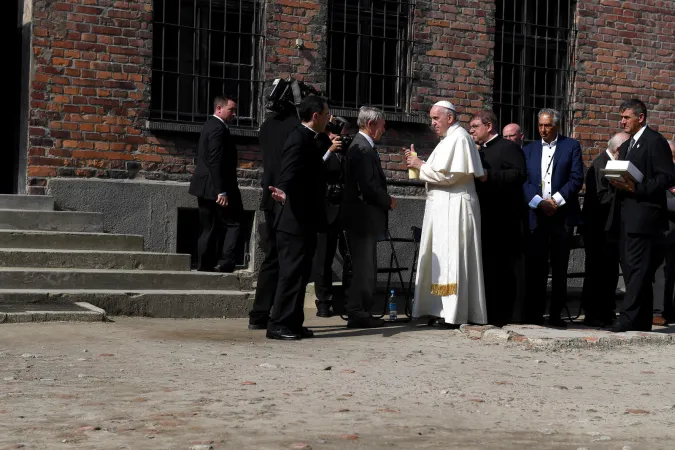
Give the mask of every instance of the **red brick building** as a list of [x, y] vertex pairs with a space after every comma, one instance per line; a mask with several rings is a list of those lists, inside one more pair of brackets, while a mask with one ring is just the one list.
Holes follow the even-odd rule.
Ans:
[[432, 150], [435, 138], [429, 133], [426, 116], [431, 103], [444, 98], [458, 105], [463, 121], [480, 108], [494, 108], [504, 125], [512, 121], [522, 124], [528, 139], [536, 138], [535, 115], [540, 107], [554, 107], [564, 112], [564, 132], [580, 140], [587, 160], [605, 149], [606, 141], [618, 129], [618, 104], [635, 96], [649, 104], [649, 124], [671, 139], [675, 137], [675, 10], [672, 0], [239, 0], [26, 0], [17, 2], [19, 22], [12, 92], [15, 138], [3, 169], [4, 190], [44, 194], [50, 179], [67, 178], [188, 181], [193, 168], [198, 133], [214, 96], [226, 90], [239, 96], [239, 117], [232, 129], [238, 140], [242, 185], [257, 186], [261, 159], [255, 135], [264, 114], [263, 88], [271, 79], [290, 75], [313, 84], [331, 97], [335, 113], [353, 118], [360, 104], [380, 105], [388, 114], [388, 131], [379, 151], [390, 179], [406, 178], [400, 148], [413, 142], [422, 153]]

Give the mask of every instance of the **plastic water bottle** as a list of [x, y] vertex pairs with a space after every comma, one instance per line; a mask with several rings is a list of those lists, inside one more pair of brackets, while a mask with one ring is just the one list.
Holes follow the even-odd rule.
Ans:
[[389, 321], [393, 321], [397, 320], [397, 304], [394, 290], [391, 290], [390, 296], [389, 299]]

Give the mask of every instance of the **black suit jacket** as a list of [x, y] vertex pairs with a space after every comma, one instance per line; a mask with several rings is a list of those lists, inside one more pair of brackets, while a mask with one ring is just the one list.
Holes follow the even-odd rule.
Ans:
[[600, 235], [604, 234], [607, 221], [608, 220], [614, 196], [614, 192], [610, 190], [610, 184], [607, 178], [604, 177], [602, 170], [611, 159], [606, 151], [597, 156], [594, 160], [585, 177], [585, 193], [582, 214], [584, 234], [596, 235]]
[[226, 125], [218, 118], [211, 116], [204, 125], [199, 140], [195, 171], [192, 177], [189, 189], [189, 193], [199, 198], [210, 200], [216, 200], [218, 195], [223, 192], [227, 193], [229, 204], [228, 208], [237, 209], [242, 209], [241, 195], [238, 187], [237, 174], [238, 157], [237, 149]]
[[288, 136], [282, 150], [281, 169], [276, 186], [286, 194], [286, 202], [282, 205], [277, 202], [275, 209], [276, 214], [275, 229], [287, 233], [297, 235], [305, 235], [318, 232], [325, 229], [325, 216], [323, 203], [326, 184], [323, 154], [315, 132], [300, 124]]
[[636, 184], [634, 193], [617, 189], [611, 184], [609, 190], [615, 194], [612, 204], [612, 208], [606, 229], [617, 232], [622, 222], [627, 233], [642, 234], [655, 234], [665, 231], [668, 227], [668, 219], [666, 203], [666, 190], [675, 184], [675, 171], [669, 146], [665, 138], [659, 133], [647, 126], [626, 159], [630, 139], [620, 146], [619, 159], [624, 160], [628, 159], [643, 175], [643, 181]]
[[270, 212], [274, 211], [276, 202], [272, 198], [269, 186], [276, 186], [281, 169], [282, 151], [285, 142], [289, 135], [300, 123], [300, 121], [295, 110], [287, 113], [275, 113], [267, 118], [260, 127], [259, 134], [259, 144], [262, 152], [263, 168], [263, 173], [261, 182], [262, 192], [261, 204], [259, 209]]
[[387, 229], [388, 213], [391, 203], [391, 198], [387, 191], [386, 177], [381, 167], [380, 160], [378, 154], [365, 137], [359, 133], [355, 137], [346, 154], [345, 188], [343, 203], [344, 224], [345, 228], [359, 233], [366, 234], [384, 235]]
[[507, 139], [498, 136], [479, 149], [484, 168], [488, 170], [488, 178], [486, 182], [476, 181], [477, 192], [479, 196], [481, 213], [482, 233], [485, 241], [497, 241], [500, 247], [507, 245], [520, 246], [522, 237], [527, 225], [527, 204], [522, 187], [527, 178], [527, 169], [524, 153], [518, 145]]

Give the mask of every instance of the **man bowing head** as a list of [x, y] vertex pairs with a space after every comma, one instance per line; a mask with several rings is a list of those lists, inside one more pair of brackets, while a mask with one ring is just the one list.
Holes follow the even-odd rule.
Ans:
[[423, 161], [406, 149], [407, 167], [419, 169], [420, 179], [426, 182], [427, 195], [421, 239], [413, 307], [413, 317], [430, 316], [429, 325], [442, 326], [470, 323], [483, 324], [487, 321], [483, 280], [480, 232], [480, 210], [473, 177], [482, 177], [484, 173], [479, 154], [475, 144], [469, 134], [458, 124], [456, 107], [448, 101], [439, 101], [430, 110], [431, 127], [441, 140], [427, 160]]

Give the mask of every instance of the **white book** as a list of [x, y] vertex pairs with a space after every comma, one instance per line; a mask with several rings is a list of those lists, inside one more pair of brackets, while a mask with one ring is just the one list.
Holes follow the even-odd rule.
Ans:
[[631, 180], [638, 183], [642, 182], [643, 178], [643, 175], [640, 170], [635, 167], [630, 161], [620, 160], [611, 160], [607, 162], [606, 167], [602, 170], [604, 177], [618, 179]]

